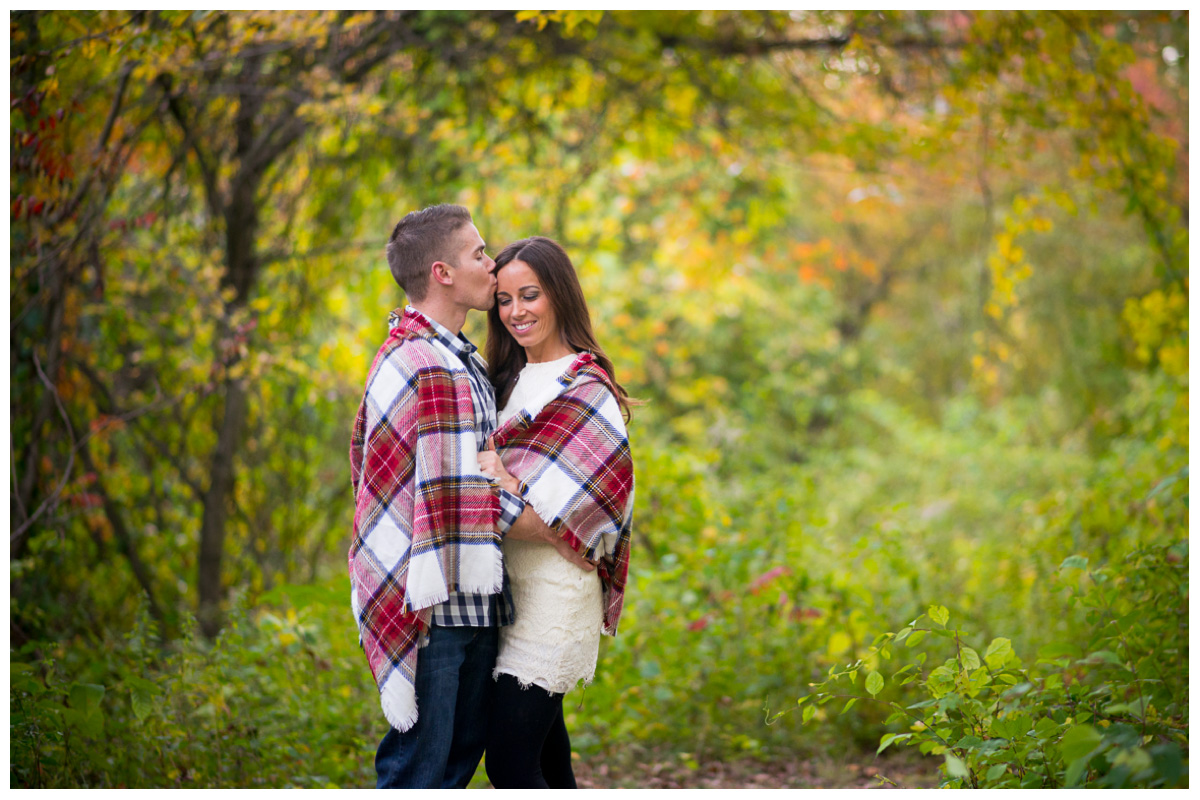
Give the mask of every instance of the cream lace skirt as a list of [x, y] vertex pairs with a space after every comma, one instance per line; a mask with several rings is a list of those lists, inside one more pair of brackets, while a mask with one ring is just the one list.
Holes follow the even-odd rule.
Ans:
[[515, 623], [500, 628], [499, 650], [494, 674], [511, 674], [524, 686], [535, 684], [553, 693], [567, 693], [580, 682], [590, 683], [594, 676], [602, 624], [602, 589], [598, 573], [581, 570], [561, 557], [551, 544], [506, 540], [503, 545], [505, 562], [512, 590], [515, 609]]

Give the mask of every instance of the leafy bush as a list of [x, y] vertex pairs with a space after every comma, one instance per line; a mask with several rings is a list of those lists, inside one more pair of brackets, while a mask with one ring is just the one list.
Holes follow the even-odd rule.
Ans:
[[192, 629], [167, 650], [161, 650], [152, 624], [144, 611], [124, 640], [56, 647], [28, 646], [13, 655], [10, 693], [11, 784], [26, 787], [284, 787], [373, 785], [373, 746], [384, 731], [372, 681], [350, 624], [344, 580], [327, 586], [287, 587], [267, 599], [282, 606], [236, 611], [218, 639], [210, 645]]
[[[1043, 646], [1034, 665], [1027, 667], [1005, 637], [994, 638], [982, 652], [968, 645], [969, 634], [949, 625], [950, 613], [938, 604], [898, 631], [878, 635], [868, 657], [829, 671], [828, 678], [799, 700], [805, 722], [822, 714], [824, 706], [845, 701], [842, 714], [859, 700], [880, 702], [893, 710], [887, 724], [905, 723], [906, 730], [883, 735], [877, 753], [894, 744], [918, 747], [921, 753], [944, 756], [941, 786], [949, 788], [1176, 787], [1187, 786], [1188, 686], [1187, 542], [1136, 551], [1110, 568], [1087, 570], [1087, 559], [1075, 555], [1064, 560], [1060, 572], [1069, 592], [1067, 607], [1081, 613], [1090, 635], [1084, 648], [1065, 643]], [[905, 706], [898, 688], [911, 685], [923, 688], [925, 699]], [[1083, 588], [1069, 584], [1074, 571], [1086, 571]]]

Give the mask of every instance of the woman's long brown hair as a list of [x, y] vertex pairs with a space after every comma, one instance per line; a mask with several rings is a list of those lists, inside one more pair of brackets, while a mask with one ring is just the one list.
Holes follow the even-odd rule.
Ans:
[[[529, 265], [549, 298], [557, 318], [560, 334], [574, 353], [589, 352], [608, 376], [616, 390], [616, 399], [627, 423], [631, 416], [631, 401], [627, 392], [616, 380], [612, 363], [596, 340], [592, 328], [589, 311], [574, 267], [564, 249], [555, 241], [546, 237], [535, 236], [510, 243], [495, 258], [496, 274], [512, 261], [519, 260]], [[485, 353], [489, 369], [489, 377], [496, 391], [498, 408], [504, 408], [520, 372], [527, 363], [526, 353], [503, 324], [497, 303], [488, 311], [488, 330]]]

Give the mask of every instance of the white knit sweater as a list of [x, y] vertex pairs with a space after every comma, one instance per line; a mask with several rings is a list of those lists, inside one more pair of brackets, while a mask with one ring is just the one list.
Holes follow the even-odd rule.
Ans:
[[[510, 674], [517, 678], [522, 686], [537, 685], [553, 693], [567, 693], [580, 682], [590, 683], [594, 676], [602, 624], [602, 590], [598, 574], [580, 569], [564, 559], [550, 544], [505, 539], [503, 549], [515, 607], [515, 623], [500, 629], [500, 645], [494, 674]], [[498, 419], [501, 424], [518, 412], [533, 398], [542, 394], [573, 362], [575, 354], [555, 361], [527, 364]]]

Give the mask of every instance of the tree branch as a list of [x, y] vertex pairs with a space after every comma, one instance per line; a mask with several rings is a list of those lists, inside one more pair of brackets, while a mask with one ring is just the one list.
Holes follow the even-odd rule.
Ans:
[[116, 504], [108, 492], [87, 446], [83, 446], [80, 451], [81, 458], [87, 471], [95, 475], [94, 488], [101, 498], [104, 510], [120, 549], [128, 562], [136, 580], [146, 594], [151, 614], [159, 625], [159, 630], [165, 633], [167, 629], [166, 618], [153, 590], [153, 584], [149, 572], [137, 552], [130, 532]]
[[210, 164], [187, 118], [187, 111], [179, 95], [172, 93], [172, 77], [168, 74], [162, 74], [156, 79], [166, 98], [171, 116], [176, 122], [184, 137], [182, 145], [184, 151], [190, 150], [195, 154], [205, 189], [205, 194], [210, 216], [214, 219], [220, 219], [222, 204], [218, 187], [216, 171]]
[[10, 548], [18, 544], [35, 521], [50, 508], [53, 507], [69, 479], [73, 468], [76, 446], [74, 431], [69, 417], [56, 388], [43, 371], [35, 349], [32, 353], [33, 363], [40, 379], [50, 394], [65, 424], [72, 445], [68, 452], [68, 463], [57, 486], [43, 501], [31, 516], [27, 517], [10, 535]]

